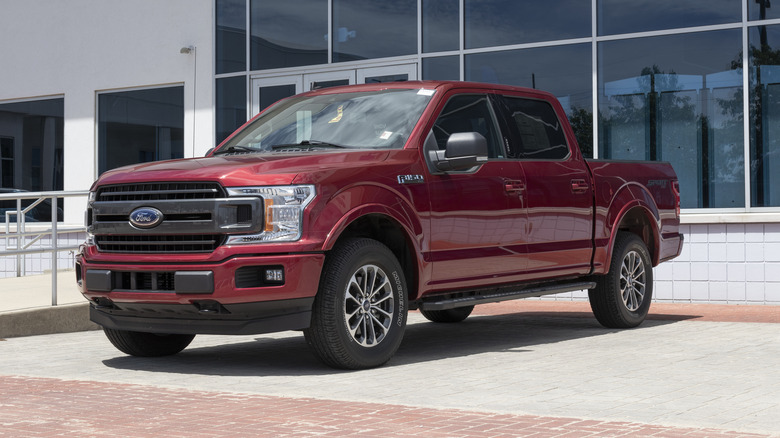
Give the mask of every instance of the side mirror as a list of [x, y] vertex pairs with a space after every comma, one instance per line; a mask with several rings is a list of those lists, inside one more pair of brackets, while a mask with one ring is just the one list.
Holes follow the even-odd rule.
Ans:
[[208, 157], [215, 148], [211, 147], [213, 148], [208, 149], [204, 155], [204, 157]]
[[465, 170], [469, 169], [487, 161], [487, 142], [484, 136], [476, 132], [465, 132], [451, 134], [444, 150], [433, 150], [429, 152], [429, 158], [433, 165], [438, 171], [443, 172]]

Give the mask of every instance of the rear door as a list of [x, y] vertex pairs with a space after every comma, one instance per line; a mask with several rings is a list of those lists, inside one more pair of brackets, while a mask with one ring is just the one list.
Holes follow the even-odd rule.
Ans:
[[520, 164], [525, 180], [525, 193], [528, 221], [525, 239], [527, 244], [527, 279], [537, 279], [574, 274], [584, 274], [590, 271], [592, 251], [593, 190], [589, 172], [571, 136], [567, 135], [568, 122], [559, 118], [551, 102], [541, 96], [537, 98], [520, 95], [502, 94], [500, 108], [508, 125], [509, 149], [508, 154]]

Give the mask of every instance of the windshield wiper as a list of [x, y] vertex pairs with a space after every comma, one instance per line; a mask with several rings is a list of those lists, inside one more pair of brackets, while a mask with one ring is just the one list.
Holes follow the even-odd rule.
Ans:
[[227, 148], [216, 151], [213, 155], [218, 155], [231, 153], [236, 152], [259, 152], [265, 149], [253, 147], [238, 145], [234, 145]]
[[329, 147], [340, 148], [347, 148], [349, 147], [337, 144], [328, 142], [313, 140], [304, 140], [298, 143], [284, 144], [280, 144], [272, 146], [273, 151], [274, 150], [286, 148], [291, 148], [303, 146]]

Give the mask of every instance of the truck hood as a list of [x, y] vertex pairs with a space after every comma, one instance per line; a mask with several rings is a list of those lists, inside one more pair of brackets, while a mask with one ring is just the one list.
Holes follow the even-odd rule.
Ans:
[[306, 173], [349, 168], [362, 168], [384, 161], [389, 154], [389, 150], [363, 150], [351, 152], [338, 151], [324, 151], [289, 153], [247, 154], [173, 160], [147, 163], [122, 167], [103, 173], [95, 184], [102, 185], [149, 182], [194, 181], [216, 181], [226, 187], [235, 186], [266, 185], [289, 185], [300, 173]]

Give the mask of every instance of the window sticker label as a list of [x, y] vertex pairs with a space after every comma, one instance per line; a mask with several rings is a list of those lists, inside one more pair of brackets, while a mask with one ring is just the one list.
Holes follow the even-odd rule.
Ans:
[[425, 89], [420, 89], [417, 94], [419, 95], [426, 96], [431, 96], [434, 94], [435, 90]]
[[380, 139], [385, 140], [389, 139], [392, 136], [393, 132], [389, 131], [385, 131], [380, 135]]
[[337, 109], [337, 116], [330, 120], [328, 123], [338, 123], [342, 119], [343, 113], [343, 105], [340, 105]]

